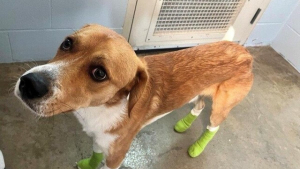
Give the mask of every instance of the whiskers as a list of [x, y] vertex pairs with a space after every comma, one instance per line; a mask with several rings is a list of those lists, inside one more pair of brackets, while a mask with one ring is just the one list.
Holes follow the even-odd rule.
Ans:
[[[71, 120], [70, 116], [67, 113], [70, 111], [66, 111], [62, 108], [64, 107], [75, 113], [79, 115], [80, 119], [81, 117], [83, 121], [84, 120], [80, 114], [75, 108], [71, 106], [66, 103], [62, 102], [58, 100], [56, 100], [56, 104], [57, 104], [55, 108], [54, 107], [52, 104], [51, 110], [47, 113], [45, 114], [51, 114], [52, 116], [52, 130], [54, 130], [55, 125], [56, 127], [55, 118], [55, 113], [57, 113], [57, 111], [61, 111], [61, 114], [63, 114], [65, 118], [66, 117]], [[78, 137], [77, 130], [77, 129], [71, 131], [74, 132], [75, 137], [74, 141], [75, 147], [76, 147], [78, 152], [81, 152], [78, 140], [77, 137]], [[81, 153], [81, 158], [83, 158], [83, 154]]]
[[41, 118], [42, 116], [43, 118], [43, 115], [37, 114], [35, 112], [35, 121], [38, 122]]
[[13, 94], [15, 88], [18, 80], [22, 74], [20, 73], [18, 74], [16, 74], [9, 77], [10, 84], [8, 90], [7, 89], [8, 94]]
[[9, 81], [11, 84], [8, 89], [8, 91], [7, 89], [8, 94], [13, 94], [14, 90], [16, 86], [16, 84], [19, 78], [26, 72], [34, 67], [40, 65], [37, 62], [32, 59], [32, 61], [23, 63], [13, 63], [17, 65], [17, 70], [13, 71], [12, 71], [8, 74], [9, 78]]
[[11, 85], [8, 90], [8, 94], [13, 94], [14, 93], [14, 89], [15, 89], [17, 81], [12, 84]]
[[[58, 100], [56, 100], [56, 104], [58, 104], [54, 109], [54, 105], [52, 104], [49, 111], [48, 112], [44, 112], [41, 114], [44, 114], [39, 116], [45, 117], [50, 116], [48, 115], [55, 116], [57, 113], [57, 111], [61, 111], [60, 113], [64, 115], [65, 116], [66, 116], [70, 117], [66, 114], [69, 113], [71, 110], [74, 114], [75, 112], [84, 122], [85, 120], [81, 115], [78, 110], [77, 110], [73, 107], [66, 103], [62, 102]], [[66, 110], [65, 110], [61, 107], [65, 107], [68, 109]]]
[[[84, 122], [85, 120], [77, 110], [74, 110], [76, 109], [71, 106], [63, 102], [58, 101], [60, 102], [57, 103], [63, 104], [62, 105], [67, 107], [70, 108], [71, 112], [72, 110], [74, 114], [75, 112]], [[67, 112], [62, 112], [65, 113]], [[85, 109], [84, 110], [85, 112]]]

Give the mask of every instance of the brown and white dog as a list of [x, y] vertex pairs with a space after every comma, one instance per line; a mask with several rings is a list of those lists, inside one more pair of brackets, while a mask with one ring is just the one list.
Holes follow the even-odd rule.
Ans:
[[190, 48], [174, 52], [138, 58], [132, 48], [122, 36], [107, 28], [97, 25], [87, 25], [65, 39], [58, 50], [56, 56], [48, 64], [35, 67], [23, 74], [18, 81], [15, 90], [16, 96], [33, 112], [39, 116], [47, 117], [72, 110], [89, 136], [93, 137], [94, 141], [93, 149], [97, 152], [103, 152], [106, 156], [106, 165], [102, 168], [118, 168], [121, 164], [135, 135], [145, 126], [169, 113], [173, 110], [182, 106], [197, 96], [210, 96], [213, 102], [210, 123], [210, 127], [216, 127], [226, 118], [230, 110], [246, 96], [250, 89], [253, 81], [252, 66], [252, 57], [245, 48], [232, 42], [224, 41]]

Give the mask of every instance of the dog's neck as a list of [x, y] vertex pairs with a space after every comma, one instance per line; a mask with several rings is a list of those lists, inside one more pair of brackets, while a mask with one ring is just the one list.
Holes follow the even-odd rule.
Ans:
[[103, 105], [92, 107], [82, 108], [76, 111], [74, 111], [74, 114], [82, 125], [83, 127], [83, 131], [85, 131], [89, 136], [94, 138], [94, 141], [97, 140], [97, 142], [101, 148], [101, 149], [104, 153], [108, 153], [108, 148], [110, 143], [114, 141], [118, 136], [107, 132], [115, 127], [120, 123], [124, 120], [123, 119], [127, 117], [127, 105], [128, 101], [125, 97], [120, 100], [118, 104], [116, 104], [113, 106], [109, 106]]
[[[74, 112], [75, 116], [77, 117], [80, 122], [80, 123], [84, 125], [84, 130], [88, 131], [95, 130], [99, 131], [100, 130], [104, 131], [109, 130], [114, 127], [120, 122], [121, 122], [123, 118], [127, 116], [127, 102], [128, 102], [126, 98], [122, 98], [119, 102], [119, 103], [112, 106], [101, 105], [99, 106], [82, 108]], [[94, 126], [97, 125], [97, 128]]]

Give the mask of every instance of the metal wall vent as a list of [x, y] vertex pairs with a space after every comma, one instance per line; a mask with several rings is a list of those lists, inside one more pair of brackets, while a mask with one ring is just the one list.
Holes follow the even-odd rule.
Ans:
[[165, 34], [177, 34], [185, 33], [210, 32], [216, 32], [225, 33], [235, 20], [246, 0], [163, 0], [163, 1], [155, 27], [154, 35]]

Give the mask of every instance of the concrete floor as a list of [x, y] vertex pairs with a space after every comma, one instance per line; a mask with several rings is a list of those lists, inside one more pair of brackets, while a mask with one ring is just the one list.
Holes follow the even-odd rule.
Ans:
[[[190, 130], [183, 134], [178, 134], [173, 131], [173, 125], [193, 107], [190, 103], [145, 128], [137, 135], [123, 165], [136, 169], [197, 169], [201, 168], [226, 169], [235, 169], [239, 168], [248, 169], [266, 168], [275, 169], [295, 169], [300, 167], [300, 74], [270, 47], [258, 47], [249, 49], [255, 58], [254, 67], [255, 81], [252, 89], [248, 96], [237, 106], [233, 109], [215, 137], [202, 154], [198, 157], [193, 159], [188, 156], [187, 149], [201, 134], [208, 122], [211, 102], [207, 99], [207, 106]], [[26, 69], [35, 64], [0, 64], [0, 148], [4, 153], [7, 169], [73, 169], [74, 162], [90, 155], [92, 150], [92, 143], [90, 138], [83, 133], [80, 125], [72, 114], [64, 114], [48, 118], [36, 119], [34, 115], [30, 114], [12, 94], [10, 89], [18, 76]]]

